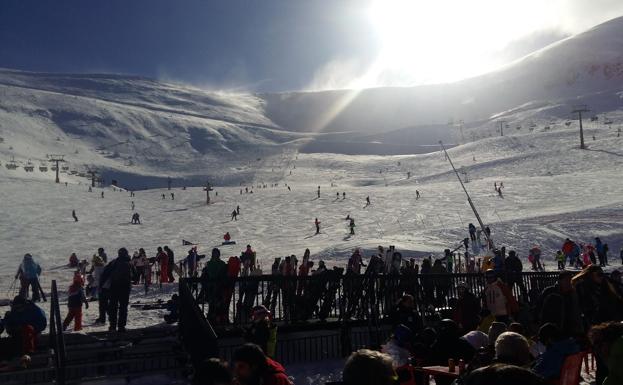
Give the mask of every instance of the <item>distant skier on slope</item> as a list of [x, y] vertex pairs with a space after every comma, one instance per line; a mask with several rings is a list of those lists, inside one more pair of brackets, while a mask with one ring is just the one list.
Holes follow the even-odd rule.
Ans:
[[314, 225], [315, 223], [316, 233], [317, 234], [321, 233], [320, 232], [320, 224], [321, 222], [317, 219], [319, 218], [315, 218]]
[[365, 208], [369, 206], [370, 206], [371, 202], [370, 204], [370, 199], [368, 195], [366, 198], [366, 203], [364, 207]]
[[354, 218], [350, 218], [349, 224], [350, 234], [351, 235], [355, 235], [354, 228], [355, 230], [355, 223]]
[[78, 223], [78, 220], [75, 210], [72, 210], [72, 217], [76, 223], [77, 221]]
[[317, 198], [320, 198], [320, 186], [318, 186], [317, 191]]
[[236, 210], [233, 210], [231, 214], [231, 221], [237, 221], [237, 216], [238, 214]]

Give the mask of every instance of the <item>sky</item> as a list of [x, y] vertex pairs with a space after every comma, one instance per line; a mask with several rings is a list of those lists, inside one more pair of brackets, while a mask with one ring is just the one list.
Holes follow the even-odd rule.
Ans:
[[205, 88], [265, 92], [399, 86], [451, 82], [491, 71], [545, 45], [623, 14], [623, 0], [254, 0], [55, 0], [1, 0], [0, 5], [0, 67], [37, 71], [80, 73], [122, 73], [188, 83]]

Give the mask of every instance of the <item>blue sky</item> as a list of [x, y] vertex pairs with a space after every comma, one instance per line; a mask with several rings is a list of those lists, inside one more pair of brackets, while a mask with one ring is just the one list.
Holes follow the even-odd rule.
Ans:
[[[526, 52], [514, 53], [513, 46], [525, 48], [527, 39], [537, 48], [560, 37], [623, 13], [623, 2], [610, 0], [550, 0], [547, 9], [539, 9], [542, 0], [507, 0], [508, 4], [517, 6], [513, 13], [522, 12], [529, 17], [517, 22], [515, 28], [507, 27], [494, 34], [487, 27], [499, 14], [508, 10], [491, 7], [491, 0], [473, 0], [467, 14], [458, 8], [453, 20], [447, 10], [464, 3], [456, 0], [423, 1], [417, 0], [246, 0], [211, 1], [207, 0], [1, 0], [0, 5], [0, 66], [26, 70], [64, 72], [103, 72], [124, 73], [186, 82], [205, 87], [265, 91], [337, 88], [352, 86], [406, 85], [455, 80], [487, 71]], [[440, 68], [439, 63], [449, 63], [449, 52], [460, 53], [463, 65]], [[472, 36], [464, 33], [474, 25], [485, 25]], [[463, 42], [457, 37], [466, 36]]]

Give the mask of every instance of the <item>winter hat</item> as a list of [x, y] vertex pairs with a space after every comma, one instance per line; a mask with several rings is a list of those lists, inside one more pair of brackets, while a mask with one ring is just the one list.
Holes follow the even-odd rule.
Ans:
[[469, 332], [462, 337], [460, 337], [464, 339], [477, 350], [488, 345], [489, 341], [488, 335], [480, 331], [475, 330]]
[[73, 280], [73, 284], [82, 286], [84, 285], [84, 281], [81, 275], [77, 272], [74, 275]]
[[502, 333], [506, 332], [507, 328], [505, 324], [501, 322], [493, 322], [490, 327], [488, 332], [488, 336], [489, 344], [493, 345], [497, 339]]
[[213, 248], [211, 254], [212, 258], [220, 258], [220, 250], [217, 248]]
[[270, 316], [271, 314], [269, 310], [263, 305], [258, 305], [252, 309], [252, 319], [255, 320], [259, 319], [263, 317]]

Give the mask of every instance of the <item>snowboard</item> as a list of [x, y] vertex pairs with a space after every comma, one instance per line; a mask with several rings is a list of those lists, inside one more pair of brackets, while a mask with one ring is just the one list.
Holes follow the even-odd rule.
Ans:
[[237, 243], [234, 241], [226, 241], [222, 242], [222, 245], [234, 245]]

